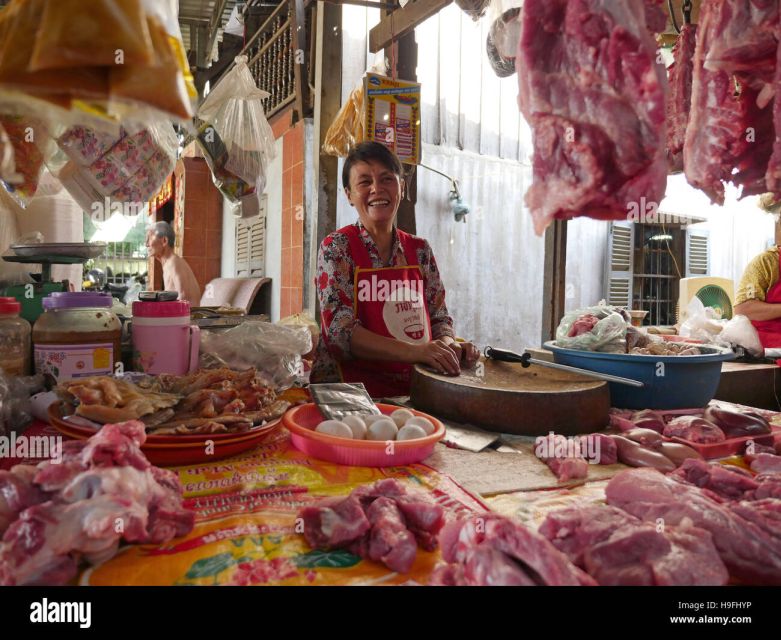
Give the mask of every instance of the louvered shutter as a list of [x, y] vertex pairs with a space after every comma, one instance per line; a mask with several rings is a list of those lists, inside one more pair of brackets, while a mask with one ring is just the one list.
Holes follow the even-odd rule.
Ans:
[[266, 220], [267, 204], [267, 196], [263, 195], [260, 199], [259, 206], [259, 213], [251, 217], [236, 219], [235, 250], [235, 277], [265, 277]]
[[634, 223], [615, 221], [610, 224], [605, 281], [607, 285], [606, 299], [608, 304], [632, 309], [633, 259]]
[[710, 274], [709, 231], [701, 229], [686, 229], [686, 277], [705, 276]]

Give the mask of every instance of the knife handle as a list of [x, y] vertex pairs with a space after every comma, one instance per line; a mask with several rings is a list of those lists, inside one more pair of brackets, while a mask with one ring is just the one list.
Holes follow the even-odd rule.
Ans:
[[490, 346], [487, 346], [484, 351], [485, 357], [500, 361], [514, 363], [521, 363], [525, 369], [530, 366], [530, 362], [531, 354], [527, 352], [521, 355], [511, 351], [494, 348]]

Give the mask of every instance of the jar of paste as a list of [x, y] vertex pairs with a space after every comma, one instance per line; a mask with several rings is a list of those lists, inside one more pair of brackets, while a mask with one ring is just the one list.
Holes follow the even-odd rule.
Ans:
[[121, 323], [112, 310], [112, 297], [109, 293], [89, 292], [56, 292], [43, 299], [44, 312], [35, 323], [32, 334], [35, 368], [36, 373], [44, 374], [50, 383], [97, 375], [110, 375], [114, 373], [115, 363], [121, 362]]
[[21, 376], [30, 375], [31, 332], [30, 324], [25, 319], [20, 317], [21, 305], [14, 297], [0, 297], [0, 368], [6, 375]]

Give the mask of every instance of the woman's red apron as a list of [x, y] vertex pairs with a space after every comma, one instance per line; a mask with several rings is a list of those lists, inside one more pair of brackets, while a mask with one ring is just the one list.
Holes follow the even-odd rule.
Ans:
[[[417, 259], [416, 247], [420, 242], [401, 230], [396, 230], [408, 266], [373, 268], [371, 258], [356, 226], [350, 225], [338, 231], [347, 235], [355, 267], [354, 278], [354, 311], [363, 328], [383, 336], [412, 343], [425, 344], [431, 340], [431, 326], [425, 298], [425, 281]], [[340, 361], [339, 366], [343, 382], [362, 382], [372, 397], [385, 397], [409, 394], [412, 365], [399, 362], [356, 360]]]
[[[761, 343], [766, 348], [776, 348], [781, 347], [781, 319], [763, 321], [751, 321], [758, 332]], [[765, 302], [771, 304], [781, 304], [781, 279], [767, 291], [766, 295]], [[781, 274], [781, 252], [779, 255], [779, 271]]]

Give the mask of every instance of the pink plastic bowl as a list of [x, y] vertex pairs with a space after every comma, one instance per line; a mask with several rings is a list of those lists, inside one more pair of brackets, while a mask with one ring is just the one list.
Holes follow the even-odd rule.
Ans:
[[[315, 458], [347, 466], [382, 467], [400, 466], [420, 462], [432, 454], [435, 444], [445, 436], [445, 427], [439, 420], [425, 413], [409, 409], [414, 415], [428, 418], [435, 426], [434, 433], [424, 438], [389, 443], [381, 441], [351, 440], [313, 431], [325, 418], [313, 402], [289, 409], [283, 417], [283, 424], [290, 431], [292, 444], [299, 450]], [[376, 404], [383, 414], [388, 415], [401, 407], [385, 404]]]

